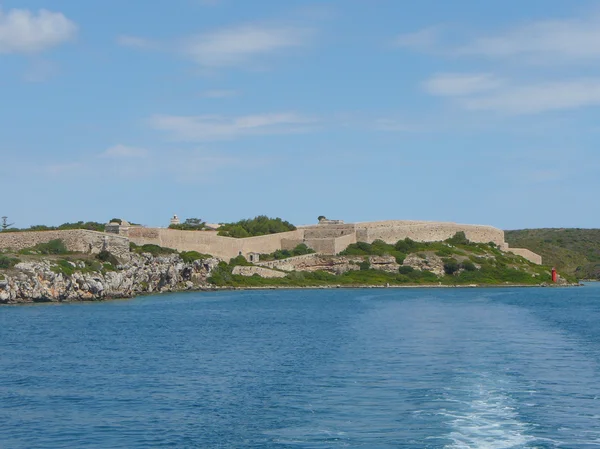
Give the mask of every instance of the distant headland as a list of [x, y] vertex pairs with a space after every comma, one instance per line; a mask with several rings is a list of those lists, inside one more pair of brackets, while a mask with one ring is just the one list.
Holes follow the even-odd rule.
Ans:
[[55, 227], [36, 226], [25, 230], [7, 229], [0, 233], [0, 302], [81, 300], [131, 296], [144, 293], [224, 287], [283, 287], [384, 285], [540, 285], [551, 281], [550, 268], [542, 266], [542, 258], [528, 249], [509, 248], [503, 231], [492, 226], [423, 221], [394, 220], [356, 223], [349, 223], [320, 216], [316, 225], [296, 226], [282, 219], [261, 216], [233, 223], [209, 224], [199, 219], [180, 220], [176, 215], [170, 219], [168, 227], [154, 228], [133, 224], [123, 219], [114, 219], [106, 224], [77, 222]]

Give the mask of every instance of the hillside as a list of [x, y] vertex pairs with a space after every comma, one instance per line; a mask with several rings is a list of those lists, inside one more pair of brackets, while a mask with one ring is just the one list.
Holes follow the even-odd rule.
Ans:
[[556, 228], [548, 228], [546, 229], [530, 229], [506, 231], [506, 240], [511, 247], [527, 248], [542, 256], [545, 265], [553, 265], [561, 272], [575, 276], [581, 279], [600, 279], [600, 229]]

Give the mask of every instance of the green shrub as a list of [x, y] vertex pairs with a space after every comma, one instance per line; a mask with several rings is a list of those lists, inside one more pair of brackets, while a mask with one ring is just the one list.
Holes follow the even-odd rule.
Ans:
[[444, 265], [444, 272], [448, 275], [453, 275], [458, 271], [459, 271], [460, 267], [459, 263], [453, 258], [446, 258], [448, 259], [443, 259]]
[[184, 221], [184, 223], [178, 224], [172, 224], [168, 227], [171, 229], [181, 230], [194, 231], [200, 231], [206, 229], [206, 223], [200, 219], [196, 218], [189, 218]]
[[241, 266], [250, 266], [253, 264], [249, 262], [248, 262], [246, 258], [242, 255], [240, 255], [230, 260], [229, 265], [230, 267]]
[[473, 262], [467, 259], [460, 263], [461, 268], [462, 268], [467, 271], [475, 271], [476, 269], [476, 267]]
[[370, 270], [371, 266], [371, 265], [368, 259], [366, 259], [359, 263], [360, 270], [363, 271]]
[[407, 256], [406, 254], [396, 251], [394, 251], [393, 254], [395, 258], [397, 263], [400, 265], [402, 265]]
[[419, 244], [408, 237], [403, 240], [399, 240], [395, 245], [395, 249], [404, 253], [410, 253], [416, 251], [419, 246]]
[[307, 246], [307, 245], [303, 243], [299, 243], [292, 251], [292, 256], [297, 256], [311, 254], [315, 253], [315, 251]]
[[50, 241], [46, 243], [40, 243], [30, 248], [26, 248], [18, 252], [22, 254], [26, 254], [37, 253], [45, 255], [61, 255], [69, 253], [66, 246], [63, 241], [59, 239], [55, 239]]
[[405, 275], [412, 273], [414, 271], [415, 271], [413, 267], [409, 266], [400, 266], [399, 269], [399, 273]]
[[96, 255], [96, 259], [97, 259], [102, 262], [109, 263], [112, 265], [116, 266], [120, 264], [119, 260], [113, 254], [106, 250], [102, 250], [101, 252]]
[[243, 238], [253, 236], [258, 236], [291, 231], [296, 230], [296, 227], [290, 223], [279, 218], [272, 218], [262, 215], [251, 219], [237, 221], [239, 222], [220, 224], [218, 235], [223, 236], [227, 236], [237, 238]]
[[116, 268], [110, 263], [104, 263], [101, 269], [101, 272], [105, 274], [107, 272], [111, 272], [116, 271]]
[[19, 259], [10, 257], [3, 255], [0, 254], [0, 269], [8, 269], [13, 267], [21, 261]]
[[151, 244], [147, 244], [139, 246], [132, 242], [130, 242], [130, 251], [134, 252], [138, 254], [146, 253], [150, 253], [152, 256], [156, 257], [164, 255], [168, 255], [177, 253], [177, 250], [169, 248], [161, 247], [157, 245]]
[[444, 241], [447, 243], [454, 245], [469, 245], [471, 242], [468, 240], [464, 231], [459, 231], [452, 237]]
[[453, 253], [451, 249], [447, 247], [446, 247], [439, 249], [436, 253], [437, 256], [442, 257], [447, 257], [452, 256]]
[[70, 262], [66, 260], [62, 259], [55, 262], [56, 264], [50, 270], [58, 274], [62, 274], [68, 276], [72, 276], [77, 269], [73, 266], [71, 262]]
[[200, 253], [196, 251], [185, 251], [180, 253], [180, 256], [185, 263], [191, 263], [197, 260], [210, 259], [212, 256], [205, 254]]

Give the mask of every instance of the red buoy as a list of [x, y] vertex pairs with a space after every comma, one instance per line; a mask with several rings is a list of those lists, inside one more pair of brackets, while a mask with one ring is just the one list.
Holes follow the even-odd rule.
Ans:
[[558, 277], [556, 268], [553, 267], [552, 270], [552, 282], [556, 283]]

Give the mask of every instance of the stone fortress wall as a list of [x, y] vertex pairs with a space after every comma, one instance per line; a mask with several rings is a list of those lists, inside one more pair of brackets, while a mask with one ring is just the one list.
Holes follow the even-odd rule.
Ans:
[[107, 250], [119, 257], [126, 256], [129, 252], [129, 240], [127, 237], [99, 232], [86, 230], [56, 230], [54, 231], [12, 232], [0, 232], [0, 249], [10, 249], [16, 251], [33, 247], [38, 244], [47, 242], [58, 239], [62, 240], [69, 251], [85, 253], [96, 254], [103, 250]]
[[196, 251], [228, 260], [241, 254], [248, 258], [251, 253], [271, 253], [277, 250], [291, 249], [303, 242], [319, 254], [330, 255], [338, 254], [351, 244], [361, 241], [369, 243], [379, 239], [391, 244], [406, 238], [421, 242], [442, 241], [452, 237], [458, 232], [464, 232], [468, 239], [477, 243], [495, 243], [502, 249], [513, 252], [535, 263], [541, 264], [541, 257], [528, 250], [510, 249], [504, 239], [504, 231], [491, 226], [458, 224], [449, 222], [439, 222], [390, 220], [386, 221], [346, 224], [339, 221], [308, 226], [300, 226], [296, 231], [241, 239], [218, 236], [216, 231], [183, 231], [161, 228], [149, 228], [133, 227], [128, 230], [128, 235], [131, 241], [139, 245], [146, 244], [154, 244], [183, 251]]
[[379, 239], [392, 244], [406, 238], [422, 242], [443, 241], [462, 231], [470, 241], [481, 243], [494, 242], [503, 250], [512, 252], [540, 265], [542, 261], [540, 256], [525, 249], [510, 249], [504, 240], [504, 231], [490, 226], [471, 225], [443, 222], [409, 221], [393, 220], [387, 221], [347, 224], [338, 221], [300, 227], [295, 231], [241, 239], [219, 236], [217, 231], [184, 231], [165, 228], [146, 228], [138, 226], [112, 227], [109, 233], [82, 230], [0, 233], [0, 249], [12, 248], [17, 250], [34, 246], [55, 239], [62, 239], [70, 251], [89, 253], [97, 253], [106, 248], [119, 257], [129, 252], [129, 240], [137, 245], [152, 244], [175, 249], [179, 251], [195, 251], [228, 260], [241, 254], [248, 258], [253, 253], [272, 253], [277, 250], [291, 249], [303, 242], [318, 253], [325, 255], [337, 255], [351, 244], [361, 241], [369, 243]]
[[297, 241], [302, 241], [302, 231], [294, 231], [283, 233], [239, 239], [235, 238], [218, 236], [216, 231], [183, 231], [164, 228], [153, 228], [131, 227], [128, 232], [128, 238], [137, 245], [152, 244], [175, 249], [179, 251], [195, 251], [228, 260], [241, 254], [247, 257], [251, 253], [270, 253], [283, 248], [282, 241], [290, 241], [287, 247]]

